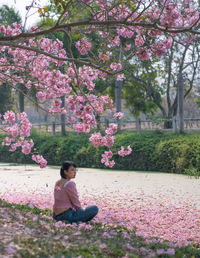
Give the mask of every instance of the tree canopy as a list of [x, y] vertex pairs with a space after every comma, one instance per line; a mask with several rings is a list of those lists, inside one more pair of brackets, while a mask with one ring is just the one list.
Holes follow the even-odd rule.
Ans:
[[[97, 95], [95, 91], [95, 82], [99, 79], [105, 80], [107, 75], [111, 75], [119, 81], [125, 78], [123, 62], [134, 57], [140, 60], [148, 60], [155, 57], [161, 58], [171, 47], [173, 40], [178, 39], [178, 35], [182, 34], [181, 41], [186, 45], [192, 45], [194, 41], [199, 39], [200, 30], [199, 5], [198, 1], [178, 1], [172, 0], [162, 1], [158, 0], [152, 1], [128, 1], [84, 0], [80, 1], [72, 0], [67, 1], [59, 0], [50, 1], [51, 8], [39, 5], [39, 1], [33, 1], [31, 5], [25, 7], [27, 11], [26, 21], [30, 10], [35, 9], [41, 14], [44, 22], [27, 30], [26, 22], [22, 25], [16, 22], [10, 26], [3, 23], [0, 27], [0, 49], [1, 53], [0, 64], [0, 83], [2, 84], [6, 81], [10, 86], [15, 88], [18, 83], [24, 84], [27, 89], [35, 88], [40, 108], [45, 109], [43, 105], [46, 101], [50, 103], [50, 108], [45, 111], [53, 114], [65, 114], [68, 122], [75, 123], [75, 130], [81, 133], [90, 133], [92, 129], [96, 131], [89, 138], [95, 147], [102, 146], [106, 149], [102, 155], [102, 163], [111, 168], [114, 164], [112, 148], [114, 142], [114, 134], [117, 130], [117, 124], [113, 123], [103, 131], [99, 131], [98, 122], [96, 118], [107, 112], [113, 113], [113, 119], [122, 117], [122, 113], [116, 113], [112, 99], [107, 95]], [[33, 142], [30, 137], [31, 125], [25, 112], [17, 115], [18, 122], [16, 122], [14, 111], [7, 111], [2, 117], [3, 128], [8, 135], [5, 139], [4, 144], [10, 147], [11, 151], [15, 151], [20, 146], [23, 153], [28, 154], [32, 153], [32, 158], [43, 167], [47, 164], [44, 158], [37, 154], [32, 152]], [[54, 37], [50, 38], [49, 35], [54, 33], [62, 33], [66, 39], [67, 50], [63, 48], [63, 44], [59, 39]], [[118, 153], [121, 157], [131, 153], [131, 147], [125, 149], [123, 145]], [[54, 17], [54, 22], [46, 28], [45, 17]], [[74, 39], [79, 54], [75, 56], [72, 50]], [[119, 48], [123, 51], [123, 60], [120, 59]], [[91, 40], [91, 34], [94, 39], [95, 37], [102, 40]], [[62, 105], [61, 96], [65, 101], [65, 106]]]

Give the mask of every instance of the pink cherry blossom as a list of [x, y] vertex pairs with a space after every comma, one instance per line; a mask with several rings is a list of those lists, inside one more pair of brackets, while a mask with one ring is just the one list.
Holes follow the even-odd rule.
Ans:
[[117, 119], [122, 119], [124, 116], [125, 115], [121, 112], [118, 112], [114, 114], [113, 117], [114, 119], [119, 118]]
[[108, 61], [110, 57], [109, 56], [109, 52], [104, 53], [102, 52], [99, 53], [99, 58], [104, 61]]
[[126, 46], [124, 50], [127, 51], [129, 51], [131, 49], [132, 45], [130, 44], [126, 44]]
[[169, 248], [168, 250], [167, 248], [166, 254], [173, 255], [175, 255], [175, 249], [173, 248]]
[[121, 70], [122, 66], [120, 63], [112, 63], [110, 66], [110, 68], [114, 70], [119, 71]]
[[118, 74], [117, 77], [117, 81], [123, 81], [124, 77], [125, 78], [124, 74]]
[[22, 152], [27, 155], [31, 152], [31, 148], [33, 147], [33, 141], [29, 142], [26, 140], [25, 140], [22, 145]]
[[96, 133], [93, 133], [89, 139], [93, 144], [95, 148], [96, 147], [97, 147], [103, 144], [103, 138], [100, 133], [100, 132]]
[[113, 47], [118, 46], [120, 46], [120, 38], [121, 37], [117, 36], [113, 38], [112, 38], [109, 43], [111, 43], [109, 44]]
[[167, 39], [163, 41], [164, 46], [165, 44], [166, 49], [170, 49], [172, 45], [172, 39]]
[[165, 254], [165, 250], [163, 249], [157, 249], [156, 252], [159, 256], [160, 255]]
[[144, 45], [145, 41], [145, 36], [137, 35], [135, 41], [135, 45], [138, 47], [142, 47], [140, 46]]
[[109, 167], [113, 167], [115, 163], [113, 159], [111, 162], [110, 157], [111, 159], [113, 155], [112, 151], [104, 151], [104, 154], [103, 152], [101, 162], [104, 163], [105, 163], [105, 165]]
[[102, 142], [103, 140], [103, 145], [108, 147], [112, 147], [114, 143], [114, 136], [109, 135], [105, 135], [107, 136], [104, 136]]
[[125, 38], [132, 38], [135, 32], [133, 31], [136, 30], [132, 27], [130, 28], [132, 29], [130, 29], [123, 27], [122, 28], [118, 28], [117, 31], [118, 35], [119, 35]]
[[18, 135], [19, 129], [17, 124], [14, 124], [14, 125], [10, 127], [10, 131], [12, 134], [13, 138], [16, 138]]
[[107, 244], [100, 244], [99, 247], [101, 249], [107, 248]]
[[32, 160], [36, 161], [35, 162], [40, 164], [40, 168], [45, 168], [47, 163], [47, 161], [40, 155], [32, 155]]
[[123, 157], [127, 155], [131, 154], [132, 150], [133, 149], [129, 146], [128, 146], [126, 151], [124, 147], [124, 146], [121, 146], [121, 150], [119, 151], [118, 152], [119, 155]]
[[5, 121], [3, 122], [4, 124], [7, 123], [11, 124], [15, 122], [15, 113], [12, 111], [8, 111], [4, 113], [6, 114], [3, 115], [3, 117]]
[[9, 244], [6, 250], [7, 254], [13, 254], [17, 252], [18, 251], [11, 246]]
[[151, 53], [146, 49], [148, 48], [142, 47], [144, 48], [140, 48], [136, 51], [136, 55], [137, 55], [139, 59], [144, 60], [149, 60], [149, 59], [151, 55]]
[[76, 47], [82, 55], [84, 55], [88, 54], [88, 52], [91, 48], [92, 44], [86, 39], [88, 38], [83, 37], [82, 39], [76, 42]]
[[118, 125], [113, 123], [109, 124], [109, 127], [105, 130], [106, 134], [111, 135], [117, 132]]

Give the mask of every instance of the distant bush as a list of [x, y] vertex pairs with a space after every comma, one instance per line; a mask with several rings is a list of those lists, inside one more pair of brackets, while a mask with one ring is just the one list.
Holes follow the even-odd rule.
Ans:
[[[146, 132], [139, 134], [130, 132], [128, 133], [120, 133], [116, 135], [113, 151], [115, 163], [114, 169], [152, 171], [158, 171], [180, 173], [184, 173], [193, 175], [197, 175], [200, 170], [200, 135], [195, 135], [185, 134], [181, 135], [169, 133], [153, 132]], [[40, 154], [41, 154], [48, 160], [48, 164], [59, 165], [65, 160], [73, 160], [79, 167], [106, 168], [101, 162], [101, 155], [104, 151], [104, 147], [94, 148], [93, 146], [89, 141], [89, 135], [78, 135], [71, 133], [64, 137], [58, 136], [42, 135], [38, 135], [34, 133], [33, 138], [35, 144], [34, 146]], [[33, 163], [30, 155], [24, 156], [20, 149], [15, 152], [10, 152], [8, 147], [4, 147], [0, 145], [0, 162], [7, 162]], [[133, 151], [130, 155], [123, 158], [118, 155], [117, 152], [120, 148], [120, 146], [127, 146], [129, 145], [132, 147]], [[0, 140], [2, 140], [4, 136], [0, 135]]]
[[160, 171], [169, 171], [179, 173], [187, 172], [188, 174], [188, 169], [196, 168], [194, 169], [199, 170], [200, 170], [200, 136], [185, 135], [185, 136], [174, 138], [176, 139], [171, 139], [160, 142], [156, 147], [155, 152], [155, 163], [157, 168], [160, 168]]

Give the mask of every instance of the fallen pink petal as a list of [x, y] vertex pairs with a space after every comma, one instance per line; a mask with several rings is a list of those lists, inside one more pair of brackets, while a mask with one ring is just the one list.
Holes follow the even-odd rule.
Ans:
[[[168, 183], [156, 186], [150, 190], [146, 192], [142, 185], [150, 184], [150, 178], [154, 179], [154, 175], [148, 175], [146, 179], [144, 174], [126, 172], [119, 173], [114, 175], [114, 172], [106, 172], [90, 169], [79, 169], [80, 173], [77, 179], [77, 184], [80, 195], [81, 202], [89, 205], [96, 204], [99, 208], [99, 212], [94, 221], [115, 226], [116, 225], [123, 225], [130, 229], [136, 228], [136, 235], [141, 236], [148, 240], [154, 237], [158, 238], [160, 242], [167, 240], [182, 246], [186, 245], [193, 242], [200, 243], [199, 224], [200, 226], [200, 208], [199, 210], [200, 201], [198, 193], [199, 189], [199, 181], [192, 180], [180, 175], [174, 175], [174, 184], [180, 184], [180, 179], [184, 183], [192, 184], [190, 190], [185, 190], [180, 187]], [[11, 173], [8, 171], [2, 175], [0, 184], [1, 188], [0, 198], [10, 202], [22, 204], [31, 203], [35, 206], [43, 209], [47, 208], [52, 209], [53, 201], [53, 178], [47, 180], [48, 174], [56, 178], [59, 172], [49, 169], [45, 172], [30, 167], [32, 171], [26, 171], [23, 167], [18, 167], [19, 170], [24, 169], [23, 181], [15, 183]], [[32, 180], [31, 186], [28, 186], [30, 179], [25, 175], [32, 174], [35, 169], [35, 176]], [[109, 233], [104, 232], [102, 236], [109, 238], [113, 236]], [[95, 184], [96, 177], [101, 174], [102, 180], [98, 179], [98, 184]], [[62, 226], [62, 222], [58, 222], [54, 225], [58, 227]], [[171, 180], [168, 175], [160, 174], [165, 178]], [[18, 212], [18, 218], [23, 219], [23, 215]], [[86, 175], [90, 175], [90, 182], [88, 182]], [[90, 229], [90, 225], [84, 225], [83, 227]], [[122, 176], [127, 173], [127, 180]], [[131, 177], [136, 181], [131, 184]], [[48, 181], [49, 188], [45, 188]], [[137, 189], [133, 184], [137, 185]], [[35, 216], [32, 220], [36, 220]], [[113, 178], [110, 178], [111, 174]], [[117, 178], [118, 182], [115, 182]]]

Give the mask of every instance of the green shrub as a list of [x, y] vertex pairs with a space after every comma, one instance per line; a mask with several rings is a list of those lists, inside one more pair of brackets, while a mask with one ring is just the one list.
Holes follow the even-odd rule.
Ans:
[[187, 169], [192, 166], [193, 167], [200, 168], [200, 153], [199, 155], [200, 147], [200, 137], [187, 135], [189, 136], [184, 136], [173, 139], [162, 141], [156, 146], [155, 154], [155, 159], [156, 167], [160, 169], [160, 171], [166, 171], [180, 173], [184, 173], [184, 170]]
[[194, 176], [196, 179], [200, 178], [200, 170], [197, 169], [197, 168], [190, 166], [189, 168], [184, 170], [185, 174], [189, 175], [190, 177]]
[[82, 147], [88, 144], [88, 137], [84, 135], [79, 135], [81, 136], [62, 137], [62, 138], [56, 151], [56, 156], [57, 156], [59, 160], [74, 160], [75, 163], [77, 153]]
[[39, 152], [42, 153], [42, 154], [47, 161], [48, 159], [48, 164], [57, 164], [57, 162], [59, 162], [58, 158], [56, 154], [57, 150], [59, 147], [61, 138], [59, 137], [57, 138], [53, 137], [49, 137], [39, 143], [38, 141], [36, 144], [36, 146]]
[[[189, 173], [188, 171], [192, 171], [191, 173], [194, 174], [194, 169], [196, 174], [200, 171], [200, 135], [185, 134], [181, 135], [171, 133], [153, 132], [146, 132], [139, 134], [131, 132], [127, 133], [120, 133], [115, 136], [115, 143], [113, 147], [113, 157], [115, 161], [114, 169], [153, 171], [158, 171], [180, 173]], [[65, 160], [73, 160], [79, 167], [105, 168], [105, 165], [101, 163], [101, 156], [104, 151], [109, 149], [102, 147], [95, 148], [89, 141], [89, 135], [78, 135], [71, 133], [64, 137], [58, 136], [42, 135], [38, 135], [34, 133], [32, 137], [35, 143], [34, 148], [48, 160], [48, 164], [59, 165]], [[0, 145], [0, 162], [10, 162], [33, 163], [30, 155], [25, 156], [19, 148], [16, 152], [10, 152], [8, 147]], [[121, 146], [127, 146], [130, 145], [133, 151], [130, 155], [123, 158], [118, 155], [117, 153]], [[1, 142], [5, 136], [0, 135]]]

